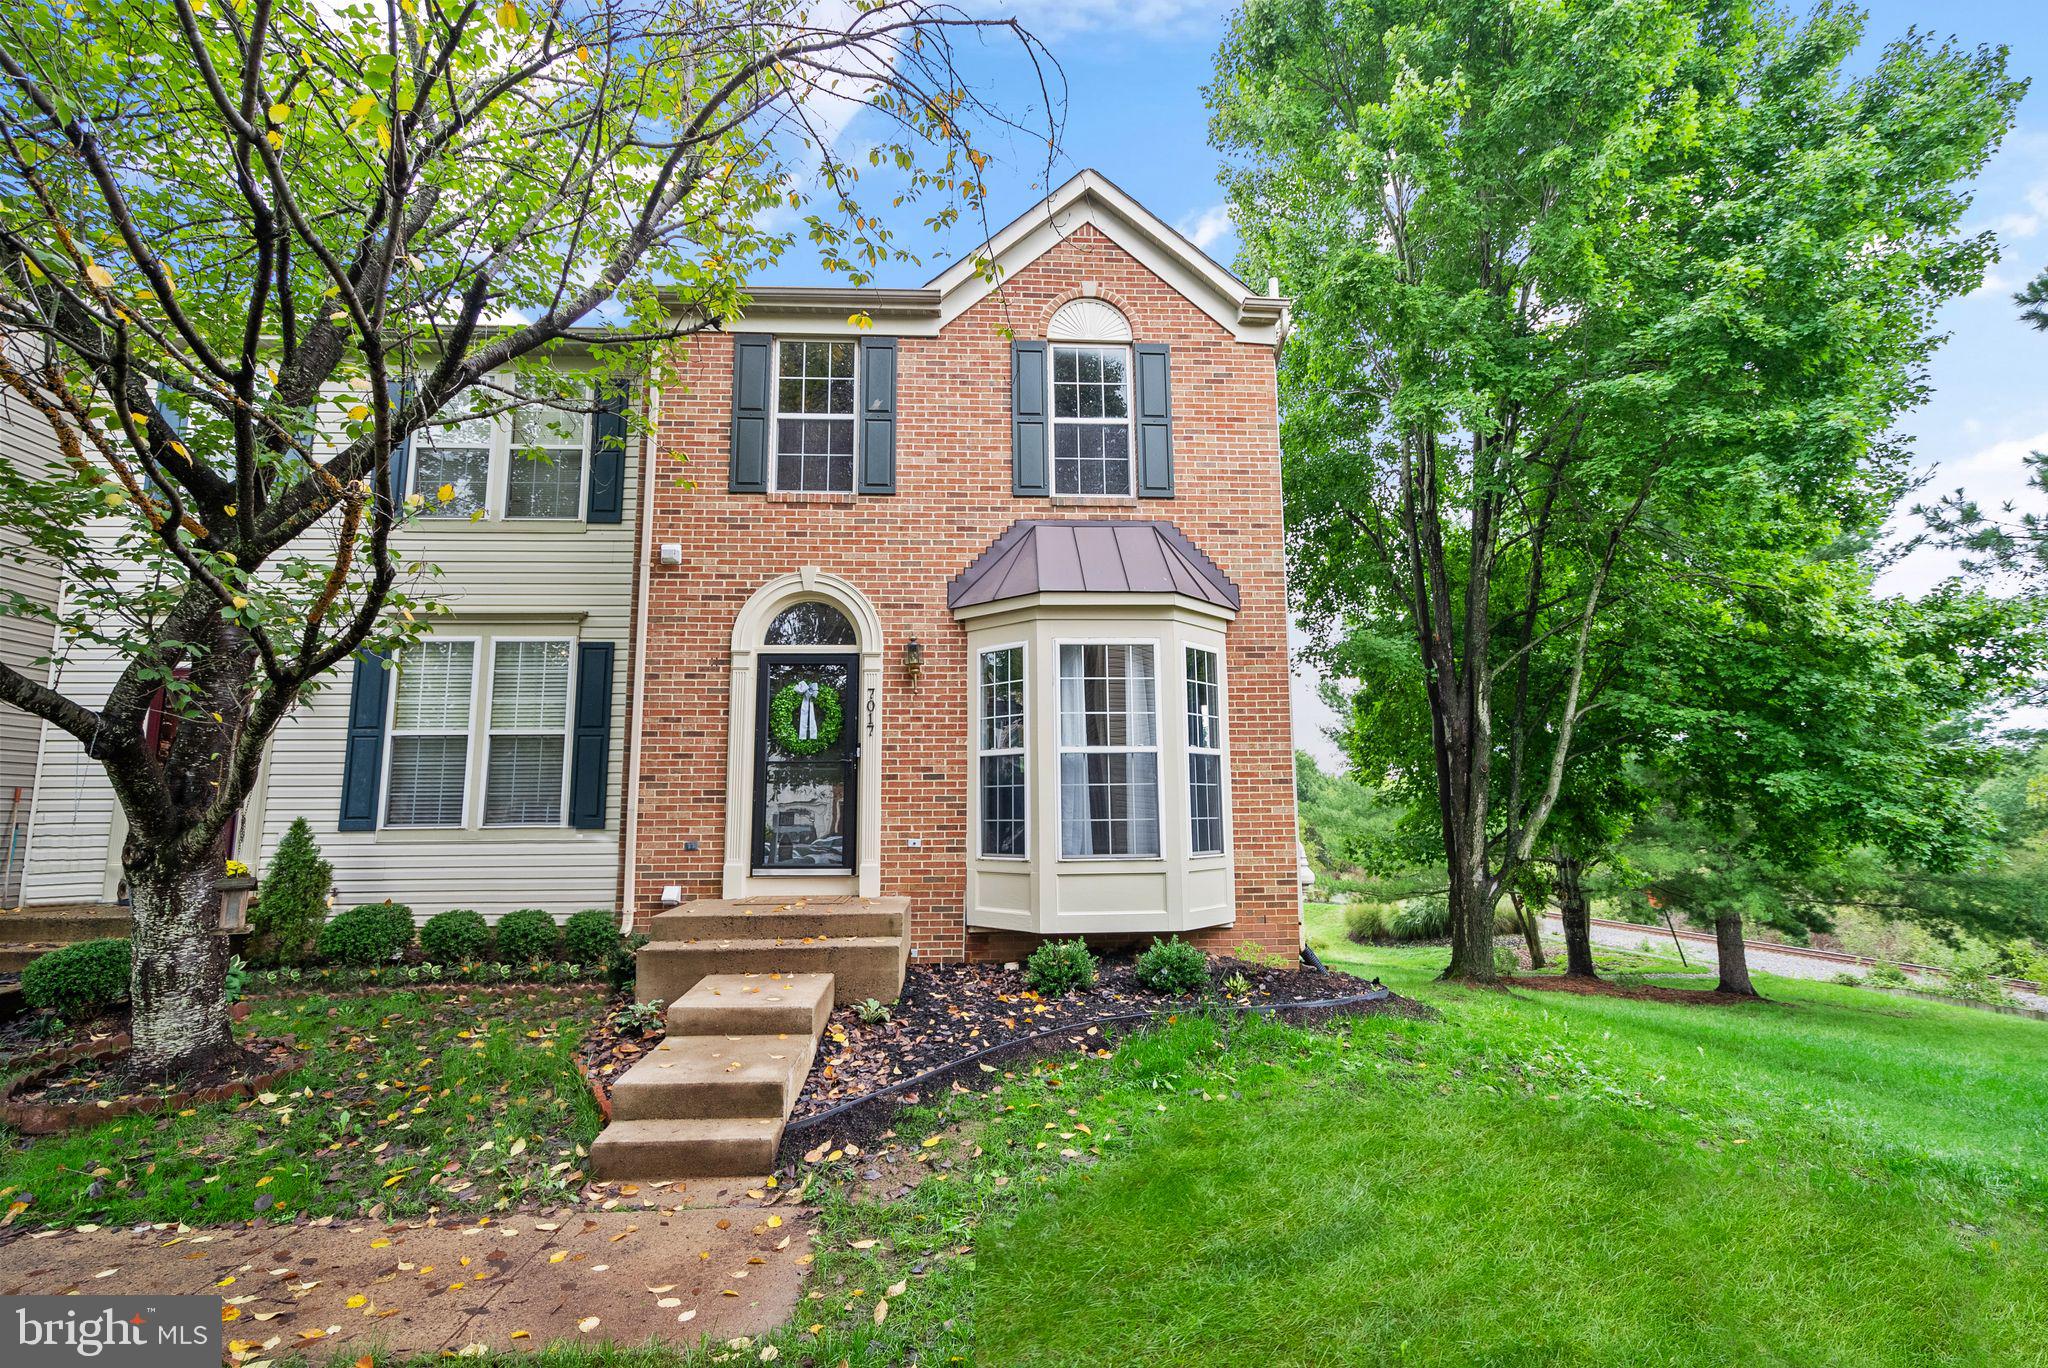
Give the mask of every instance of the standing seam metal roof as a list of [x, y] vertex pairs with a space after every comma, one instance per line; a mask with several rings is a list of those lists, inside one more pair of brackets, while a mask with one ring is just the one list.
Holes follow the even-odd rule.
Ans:
[[948, 604], [954, 609], [1046, 592], [1091, 593], [1176, 593], [1235, 612], [1240, 606], [1239, 591], [1207, 555], [1170, 522], [1142, 520], [1023, 519], [1013, 524], [948, 584]]

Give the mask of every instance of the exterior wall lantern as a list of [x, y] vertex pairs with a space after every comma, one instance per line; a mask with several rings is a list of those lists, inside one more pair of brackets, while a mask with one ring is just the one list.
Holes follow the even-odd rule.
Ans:
[[915, 685], [920, 678], [923, 665], [924, 649], [919, 639], [914, 636], [905, 643], [903, 657], [903, 672], [906, 683]]

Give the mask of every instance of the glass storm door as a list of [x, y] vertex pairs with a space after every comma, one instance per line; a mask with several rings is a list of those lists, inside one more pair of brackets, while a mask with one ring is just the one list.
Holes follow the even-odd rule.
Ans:
[[856, 773], [859, 755], [855, 691], [858, 657], [853, 655], [762, 655], [756, 715], [753, 867], [758, 871], [846, 872], [854, 868]]

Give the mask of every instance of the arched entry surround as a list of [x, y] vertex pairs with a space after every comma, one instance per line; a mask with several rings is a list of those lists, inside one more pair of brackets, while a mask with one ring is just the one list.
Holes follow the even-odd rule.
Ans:
[[[726, 806], [722, 893], [727, 899], [766, 894], [797, 896], [840, 894], [880, 897], [880, 839], [883, 637], [880, 619], [866, 597], [850, 582], [814, 567], [806, 567], [763, 584], [749, 599], [735, 618], [731, 649]], [[836, 607], [854, 627], [860, 686], [847, 724], [857, 726], [861, 754], [857, 772], [856, 861], [852, 874], [758, 874], [753, 870], [751, 820], [755, 779], [754, 728], [759, 661], [770, 625], [785, 609], [808, 600]], [[776, 645], [775, 653], [804, 649]], [[844, 654], [845, 646], [824, 648]]]

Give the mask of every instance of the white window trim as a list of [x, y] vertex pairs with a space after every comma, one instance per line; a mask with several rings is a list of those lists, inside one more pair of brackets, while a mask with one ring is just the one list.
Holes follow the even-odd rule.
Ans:
[[[768, 491], [778, 493], [809, 494], [842, 497], [856, 495], [859, 483], [861, 444], [861, 349], [857, 339], [777, 334], [772, 341], [773, 363], [770, 382], [771, 393], [768, 453]], [[781, 357], [784, 343], [846, 343], [853, 348], [853, 406], [845, 418], [851, 428], [852, 438], [849, 485], [845, 490], [787, 490], [780, 485], [780, 445], [781, 421], [785, 415], [780, 405]], [[838, 419], [839, 415], [799, 413], [786, 415], [798, 419]]]
[[[1216, 745], [1208, 747], [1197, 746], [1190, 741], [1183, 742], [1189, 760], [1186, 777], [1187, 792], [1184, 797], [1190, 858], [1213, 859], [1228, 855], [1231, 847], [1229, 734], [1231, 713], [1225, 671], [1225, 653], [1219, 648], [1182, 641], [1182, 736], [1187, 733], [1186, 691], [1193, 679], [1188, 657], [1196, 651], [1208, 655], [1214, 663], [1214, 685], [1217, 695]], [[1192, 756], [1215, 755], [1218, 759], [1218, 819], [1220, 846], [1214, 850], [1202, 850], [1196, 846], [1194, 832], [1195, 815], [1193, 798], [1194, 778]]]
[[[562, 526], [587, 522], [595, 414], [580, 413], [584, 426], [577, 508], [575, 515], [513, 515], [508, 512], [511, 463], [515, 458], [513, 451], [514, 413], [508, 410], [490, 416], [491, 431], [482, 516], [475, 522], [520, 525]], [[432, 511], [437, 502], [434, 489], [422, 487], [421, 441], [442, 424], [438, 416], [413, 434], [407, 461], [407, 493], [422, 496], [422, 512], [415, 522], [414, 527], [456, 527], [473, 525], [469, 515], [441, 516]], [[549, 446], [550, 451], [571, 449]]]
[[[1096, 498], [1135, 497], [1137, 450], [1134, 351], [1131, 343], [1070, 339], [1050, 343], [1047, 361], [1047, 418], [1051, 426], [1049, 458], [1052, 493], [1055, 497], [1076, 498]], [[1057, 354], [1062, 351], [1120, 351], [1125, 359], [1124, 388], [1126, 415], [1122, 418], [1057, 417], [1055, 413], [1057, 387]], [[1121, 489], [1087, 493], [1059, 490], [1057, 431], [1061, 424], [1109, 428], [1122, 427], [1126, 432], [1126, 485]]]
[[[1154, 802], [1160, 850], [1147, 854], [1066, 855], [1062, 835], [1056, 837], [1052, 855], [1061, 864], [1157, 862], [1166, 856], [1165, 820], [1167, 816], [1163, 749], [1160, 738], [1165, 715], [1163, 694], [1166, 672], [1159, 666], [1168, 638], [1148, 637], [1054, 637], [1051, 675], [1055, 689], [1050, 708], [1057, 769], [1053, 777], [1054, 794], [1064, 804], [1064, 757], [1068, 754], [1118, 754], [1151, 753], [1154, 757]], [[1064, 738], [1062, 661], [1065, 646], [1147, 645], [1153, 649], [1154, 741], [1151, 746], [1112, 746], [1068, 745]]]
[[[974, 695], [974, 771], [972, 776], [974, 841], [977, 858], [1019, 864], [1031, 863], [1033, 827], [1031, 814], [1034, 779], [1031, 762], [1032, 710], [1035, 692], [1031, 678], [1029, 642], [1021, 639], [977, 647], [975, 654], [975, 670], [971, 685]], [[986, 797], [981, 774], [981, 762], [985, 757], [1015, 755], [1020, 761], [1024, 782], [1022, 853], [1014, 854], [989, 853], [983, 846]], [[984, 656], [1010, 650], [1019, 652], [1019, 682], [1024, 688], [1019, 744], [1014, 747], [990, 748], [985, 747], [987, 690], [980, 670]]]
[[402, 683], [398, 673], [404, 670], [404, 650], [398, 653], [386, 707], [382, 764], [377, 801], [377, 829], [399, 831], [470, 829], [477, 795], [472, 781], [477, 761], [475, 748], [479, 709], [481, 663], [484, 655], [483, 637], [465, 634], [422, 638], [426, 641], [450, 645], [467, 642], [472, 645], [472, 671], [463, 781], [462, 818], [455, 827], [444, 823], [394, 823], [389, 820], [390, 772], [396, 748], [395, 741], [399, 736], [447, 736], [455, 733], [441, 730], [429, 731], [400, 730], [396, 724], [397, 701]]
[[[491, 669], [483, 674], [485, 697], [475, 716], [475, 728], [481, 736], [483, 776], [478, 796], [478, 826], [489, 829], [565, 829], [569, 818], [568, 785], [573, 756], [578, 664], [577, 638], [557, 635], [518, 635], [506, 634], [489, 637]], [[519, 642], [562, 643], [568, 647], [566, 695], [561, 733], [563, 740], [563, 759], [558, 798], [559, 817], [553, 822], [485, 822], [482, 815], [487, 808], [491, 761], [491, 741], [496, 735], [521, 736], [546, 736], [546, 732], [509, 729], [501, 732], [490, 724], [491, 696], [495, 690], [495, 667], [498, 645]]]

